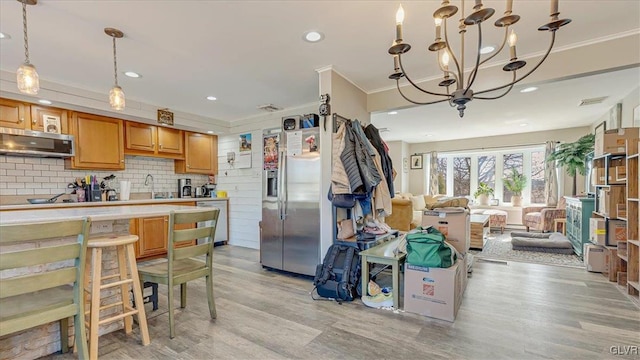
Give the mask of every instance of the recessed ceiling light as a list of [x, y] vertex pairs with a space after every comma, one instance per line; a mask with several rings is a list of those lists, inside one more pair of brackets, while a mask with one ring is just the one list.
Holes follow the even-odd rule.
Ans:
[[520, 126], [523, 127], [528, 126], [528, 124], [526, 123], [521, 123]]
[[432, 134], [425, 134], [426, 137], [431, 137], [434, 135]]
[[305, 41], [312, 42], [317, 42], [321, 41], [324, 37], [325, 36], [321, 33], [316, 31], [309, 31], [305, 33], [303, 38]]
[[386, 114], [391, 115], [395, 115], [399, 113], [396, 111], [391, 111]]
[[213, 96], [207, 96], [206, 99], [212, 101], [218, 100], [217, 99], [217, 98]]
[[0, 32], [0, 39], [11, 39], [11, 36], [8, 34]]
[[208, 134], [214, 134], [214, 131], [207, 131]]
[[495, 47], [493, 46], [486, 46], [480, 49], [480, 51], [481, 54], [488, 54], [494, 51], [495, 49]]
[[51, 105], [52, 103], [51, 101], [43, 99], [37, 101], [39, 102], [39, 103], [47, 105]]
[[128, 72], [124, 72], [124, 76], [125, 75], [132, 78], [138, 78], [143, 77], [140, 74], [132, 71], [126, 71]]
[[526, 88], [521, 90], [520, 92], [522, 93], [526, 93], [535, 91], [539, 88], [535, 87], [528, 87]]

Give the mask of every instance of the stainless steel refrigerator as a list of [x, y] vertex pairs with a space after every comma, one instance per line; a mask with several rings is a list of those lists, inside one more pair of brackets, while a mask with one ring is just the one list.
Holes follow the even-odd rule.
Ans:
[[319, 141], [319, 128], [311, 128], [286, 131], [272, 130], [263, 132], [263, 154], [264, 160], [262, 210], [260, 255], [262, 266], [299, 274], [314, 275], [316, 266], [320, 261], [320, 211], [321, 167]]

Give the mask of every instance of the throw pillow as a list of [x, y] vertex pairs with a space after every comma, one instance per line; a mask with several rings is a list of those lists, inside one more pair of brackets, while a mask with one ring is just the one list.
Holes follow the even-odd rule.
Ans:
[[420, 196], [412, 196], [411, 199], [414, 211], [418, 211], [422, 210], [426, 208], [426, 204], [423, 195], [418, 195]]

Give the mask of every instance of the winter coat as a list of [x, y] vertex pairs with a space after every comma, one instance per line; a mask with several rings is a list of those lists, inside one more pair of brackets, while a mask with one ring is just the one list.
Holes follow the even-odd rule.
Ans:
[[340, 160], [340, 156], [344, 150], [345, 146], [345, 137], [346, 129], [345, 131], [346, 124], [341, 124], [336, 133], [332, 134], [332, 153], [333, 159], [331, 179], [332, 185], [332, 190], [333, 194], [351, 194], [352, 192], [350, 185], [349, 179], [342, 161]]
[[[373, 159], [375, 153], [372, 154], [369, 149], [373, 150], [372, 146], [362, 131], [358, 132], [355, 128], [360, 126], [359, 121], [354, 121], [350, 126], [346, 127], [345, 148], [341, 156], [351, 184], [352, 191], [355, 193], [372, 193], [374, 189], [381, 181], [381, 176], [377, 170]], [[353, 148], [360, 179], [353, 179], [356, 176], [354, 171], [346, 161], [352, 161], [350, 151], [353, 149], [347, 144], [353, 141]], [[354, 185], [354, 180], [356, 184], [362, 184], [363, 188], [359, 189], [359, 187]]]
[[394, 196], [393, 169], [392, 161], [388, 153], [388, 149], [386, 145], [380, 136], [377, 128], [374, 125], [370, 124], [365, 128], [364, 132], [367, 136], [367, 137], [378, 152], [380, 156], [382, 167], [382, 175], [385, 177], [391, 198]]
[[[392, 210], [391, 197], [387, 183], [385, 177], [382, 177], [381, 181], [376, 187], [374, 191], [374, 207], [376, 211], [375, 214], [377, 216], [382, 216], [386, 217], [392, 214]], [[378, 172], [382, 173], [381, 157], [378, 155], [378, 151], [374, 149], [376, 155], [374, 159]]]

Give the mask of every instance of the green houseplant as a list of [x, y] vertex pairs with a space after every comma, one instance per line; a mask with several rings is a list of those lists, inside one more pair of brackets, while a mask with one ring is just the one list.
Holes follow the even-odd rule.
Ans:
[[527, 179], [526, 175], [519, 173], [514, 167], [511, 174], [503, 179], [504, 185], [506, 189], [513, 193], [511, 198], [511, 202], [513, 206], [522, 206], [522, 199], [521, 197], [523, 189], [526, 187]]
[[576, 187], [577, 183], [576, 174], [578, 173], [584, 176], [585, 175], [586, 167], [585, 161], [586, 155], [594, 150], [595, 134], [587, 134], [578, 139], [576, 142], [570, 143], [561, 143], [556, 149], [545, 161], [557, 161], [558, 166], [566, 168], [567, 174], [573, 178], [572, 190], [572, 194], [576, 196]]
[[481, 182], [480, 182], [477, 189], [474, 194], [474, 197], [479, 199], [480, 205], [488, 205], [488, 202], [489, 196], [493, 196], [494, 192], [494, 189], [490, 187], [487, 183]]

